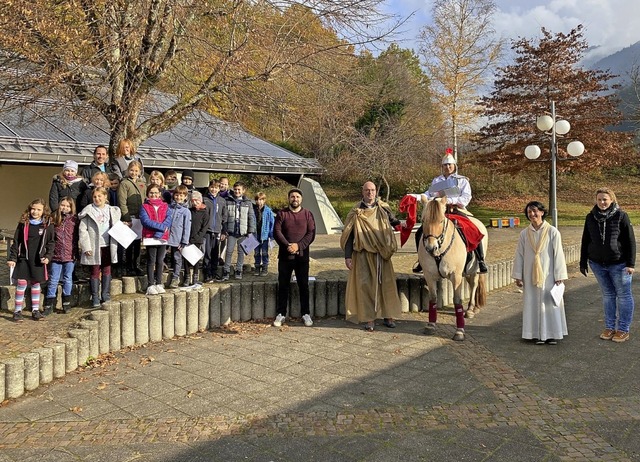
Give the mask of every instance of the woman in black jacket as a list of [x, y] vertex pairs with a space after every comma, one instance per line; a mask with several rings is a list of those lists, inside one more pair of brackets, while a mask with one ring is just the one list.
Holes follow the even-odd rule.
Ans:
[[600, 335], [601, 339], [623, 342], [629, 339], [629, 332], [634, 310], [634, 300], [631, 289], [632, 276], [634, 271], [636, 250], [634, 231], [627, 214], [619, 208], [614, 192], [608, 188], [601, 188], [596, 191], [596, 204], [590, 213], [586, 216], [581, 247], [580, 270], [586, 277], [588, 270], [587, 261], [600, 286], [602, 292], [604, 309], [605, 329]]

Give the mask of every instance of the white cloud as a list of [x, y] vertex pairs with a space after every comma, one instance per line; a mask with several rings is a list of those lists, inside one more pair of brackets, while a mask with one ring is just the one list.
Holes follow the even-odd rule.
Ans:
[[[640, 28], [637, 21], [640, 16], [640, 2], [636, 0], [496, 0], [497, 12], [495, 16], [495, 27], [499, 34], [508, 39], [516, 39], [520, 37], [534, 38], [540, 36], [540, 30], [542, 26], [553, 33], [568, 32], [579, 24], [584, 24], [584, 35], [589, 45], [597, 49], [591, 52], [603, 56], [610, 54], [640, 41]], [[414, 17], [408, 21], [401, 36], [403, 46], [416, 48], [415, 44], [420, 28], [430, 20], [431, 0], [388, 0], [384, 6], [385, 11], [394, 12], [405, 17], [415, 11]]]

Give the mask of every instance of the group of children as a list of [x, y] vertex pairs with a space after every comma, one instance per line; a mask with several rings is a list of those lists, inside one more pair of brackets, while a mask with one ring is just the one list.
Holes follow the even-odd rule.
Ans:
[[[256, 275], [266, 275], [268, 271], [270, 242], [273, 238], [274, 216], [263, 193], [256, 194], [254, 203], [245, 196], [246, 186], [241, 182], [236, 182], [230, 191], [227, 177], [211, 180], [203, 193], [193, 188], [194, 173], [189, 169], [182, 172], [181, 184], [177, 185], [177, 172], [170, 170], [164, 175], [158, 171], [151, 171], [147, 184], [141, 160], [135, 157], [129, 141], [126, 155], [116, 157], [119, 171], [107, 173], [106, 165], [96, 164], [98, 155], [88, 168], [95, 169], [88, 185], [85, 180], [89, 175], [78, 176], [78, 164], [74, 161], [65, 162], [62, 172], [54, 177], [48, 205], [42, 198], [33, 200], [20, 218], [9, 254], [8, 262], [16, 287], [14, 321], [21, 322], [26, 288], [31, 284], [32, 318], [40, 321], [56, 307], [58, 282], [62, 281], [62, 311], [70, 309], [73, 278], [76, 260], [90, 268], [91, 305], [95, 308], [109, 300], [113, 265], [124, 259], [126, 274], [138, 276], [144, 274], [137, 264], [143, 240], [146, 251], [148, 285], [146, 295], [164, 294], [163, 274], [166, 254], [170, 252], [172, 264], [168, 286], [173, 289], [180, 287], [180, 273], [184, 272], [182, 287], [200, 285], [201, 261], [204, 282], [225, 281], [230, 277], [233, 252], [238, 249], [234, 277], [241, 280], [245, 253], [241, 243], [253, 234], [258, 244], [254, 251]], [[125, 249], [108, 233], [119, 221], [135, 229], [138, 219], [142, 227], [141, 238], [135, 240]], [[193, 264], [183, 257], [182, 251], [193, 244], [205, 255]], [[48, 282], [43, 311], [39, 308], [41, 284]], [[222, 275], [218, 270], [223, 259]]]

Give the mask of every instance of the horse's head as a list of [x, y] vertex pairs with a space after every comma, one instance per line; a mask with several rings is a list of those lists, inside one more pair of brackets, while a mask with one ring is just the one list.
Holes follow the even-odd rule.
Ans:
[[424, 207], [422, 215], [423, 239], [426, 250], [430, 253], [435, 252], [443, 243], [445, 228], [445, 221], [446, 199], [445, 197], [429, 200]]

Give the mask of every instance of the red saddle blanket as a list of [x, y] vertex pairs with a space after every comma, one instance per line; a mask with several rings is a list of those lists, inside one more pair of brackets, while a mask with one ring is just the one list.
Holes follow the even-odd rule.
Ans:
[[460, 229], [466, 241], [467, 252], [471, 252], [475, 250], [478, 245], [482, 240], [484, 236], [473, 222], [465, 215], [453, 213], [447, 213], [446, 216], [456, 224], [456, 228]]

